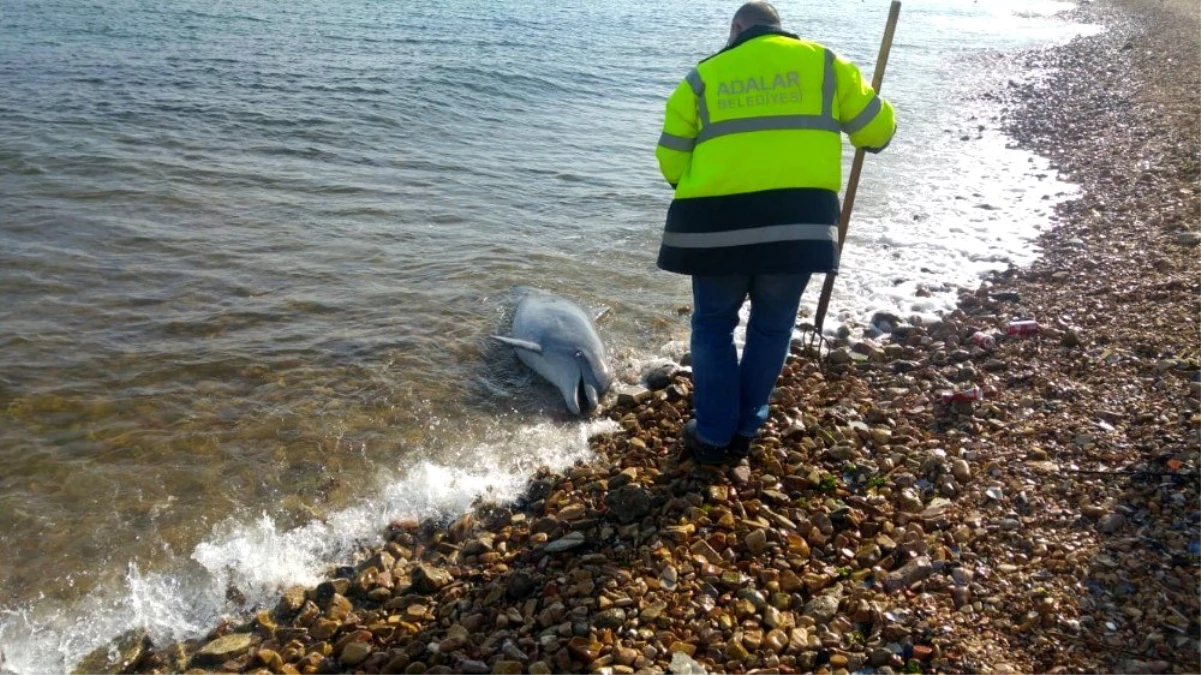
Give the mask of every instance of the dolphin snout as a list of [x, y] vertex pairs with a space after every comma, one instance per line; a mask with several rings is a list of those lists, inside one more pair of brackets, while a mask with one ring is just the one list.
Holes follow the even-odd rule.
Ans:
[[581, 375], [576, 388], [576, 402], [577, 406], [581, 411], [586, 413], [595, 410], [599, 404], [599, 396], [596, 387], [588, 383], [585, 378]]

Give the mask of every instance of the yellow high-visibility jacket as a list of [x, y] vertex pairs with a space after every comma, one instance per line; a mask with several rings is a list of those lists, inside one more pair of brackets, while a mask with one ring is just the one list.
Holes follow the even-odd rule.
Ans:
[[858, 147], [878, 152], [888, 145], [896, 129], [893, 108], [864, 81], [857, 67], [821, 45], [772, 27], [756, 26], [744, 31], [732, 45], [697, 65], [670, 96], [656, 154], [663, 175], [676, 191], [668, 214], [657, 264], [667, 271], [696, 275], [823, 272], [838, 271], [837, 227], [840, 209], [842, 132]]

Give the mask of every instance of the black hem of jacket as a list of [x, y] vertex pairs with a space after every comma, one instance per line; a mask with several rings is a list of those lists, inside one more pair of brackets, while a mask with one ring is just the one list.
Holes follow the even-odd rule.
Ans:
[[[841, 206], [836, 192], [817, 188], [788, 188], [730, 195], [676, 199], [668, 209], [665, 232], [706, 233], [730, 231], [776, 225], [801, 224], [838, 225]], [[712, 248], [686, 248], [661, 245], [657, 262], [658, 267], [666, 271], [690, 275], [710, 275], [838, 272], [838, 243], [828, 240], [797, 240]]]

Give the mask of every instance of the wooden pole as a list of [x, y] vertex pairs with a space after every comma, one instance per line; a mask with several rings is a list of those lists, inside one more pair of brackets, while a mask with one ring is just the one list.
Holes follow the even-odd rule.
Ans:
[[[842, 206], [838, 235], [838, 249], [841, 256], [857, 191], [861, 171], [866, 153], [863, 149], [857, 149]], [[877, 61], [872, 83], [873, 89], [879, 94], [888, 60], [901, 7], [901, 0], [892, 0], [889, 14]], [[817, 336], [821, 336], [836, 274], [832, 273], [826, 275], [817, 308], [814, 325]]]

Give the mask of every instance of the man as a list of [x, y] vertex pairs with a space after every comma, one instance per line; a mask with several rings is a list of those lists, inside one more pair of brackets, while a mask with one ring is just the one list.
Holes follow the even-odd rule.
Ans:
[[[787, 355], [800, 298], [812, 273], [838, 271], [837, 232], [840, 204], [842, 132], [857, 146], [877, 153], [887, 145], [895, 132], [893, 108], [864, 81], [857, 67], [823, 46], [783, 31], [775, 8], [763, 1], [744, 4], [733, 17], [728, 46], [693, 69], [670, 97], [656, 153], [662, 173], [676, 191], [667, 216], [658, 264], [662, 269], [692, 276], [694, 307], [691, 338], [695, 415], [684, 428], [684, 440], [696, 461], [706, 465], [738, 460], [747, 455], [753, 438], [767, 418], [769, 398]], [[741, 364], [733, 340], [739, 310], [749, 295], [751, 306]]]

